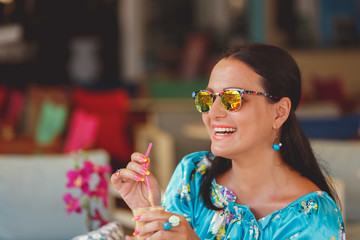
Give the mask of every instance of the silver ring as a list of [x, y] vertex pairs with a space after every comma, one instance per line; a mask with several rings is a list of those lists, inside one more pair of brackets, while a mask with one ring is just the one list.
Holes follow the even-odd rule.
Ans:
[[[121, 171], [121, 169], [117, 169], [115, 173], [117, 177], [118, 175], [119, 177], [119, 175]], [[118, 179], [122, 182], [123, 182], [127, 181], [121, 178]]]
[[170, 217], [168, 221], [171, 225], [171, 226], [175, 226], [174, 227], [179, 225], [180, 223], [180, 218], [177, 216], [174, 215]]

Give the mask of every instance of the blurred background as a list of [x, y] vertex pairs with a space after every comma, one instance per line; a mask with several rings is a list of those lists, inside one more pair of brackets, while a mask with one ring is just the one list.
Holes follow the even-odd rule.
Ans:
[[[0, 0], [0, 153], [3, 159], [16, 155], [24, 158], [47, 154], [61, 156], [79, 149], [93, 150], [100, 149], [105, 151], [113, 170], [126, 166], [132, 151], [145, 152], [149, 141], [154, 142], [152, 170], [157, 174], [164, 189], [174, 168], [184, 155], [196, 151], [209, 149], [209, 140], [206, 132], [202, 126], [200, 114], [194, 108], [190, 92], [206, 87], [210, 71], [222, 50], [233, 43], [247, 43], [258, 42], [272, 44], [288, 50], [298, 63], [302, 72], [303, 92], [302, 100], [297, 113], [302, 127], [314, 145], [320, 159], [326, 160], [330, 171], [340, 182], [347, 223], [360, 223], [360, 193], [357, 186], [360, 182], [360, 79], [360, 0], [232, 0], [66, 0], [58, 1], [36, 0]], [[6, 163], [0, 160], [0, 167]]]

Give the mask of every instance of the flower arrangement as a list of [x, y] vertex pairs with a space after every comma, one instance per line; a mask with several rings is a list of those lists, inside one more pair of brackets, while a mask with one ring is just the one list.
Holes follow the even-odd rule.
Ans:
[[104, 207], [107, 208], [108, 182], [105, 175], [111, 171], [111, 167], [107, 165], [103, 166], [95, 164], [90, 161], [86, 152], [80, 150], [80, 151], [73, 153], [73, 157], [75, 162], [75, 168], [69, 170], [66, 175], [68, 180], [66, 187], [70, 189], [78, 189], [76, 197], [70, 192], [63, 194], [63, 199], [66, 205], [66, 211], [69, 216], [74, 212], [80, 214], [85, 210], [85, 219], [87, 230], [92, 232], [93, 228], [93, 221], [100, 221], [100, 227], [108, 223], [101, 214], [98, 208], [91, 209], [92, 202], [101, 200]]

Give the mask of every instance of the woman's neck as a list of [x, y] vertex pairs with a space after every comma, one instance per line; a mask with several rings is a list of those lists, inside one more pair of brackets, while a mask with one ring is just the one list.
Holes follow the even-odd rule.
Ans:
[[216, 178], [217, 183], [225, 186], [231, 190], [236, 196], [236, 203], [243, 205], [248, 205], [257, 219], [265, 216], [277, 210], [285, 207], [298, 198], [311, 192], [320, 190], [316, 185], [296, 171], [289, 167], [281, 158], [279, 152], [275, 152], [266, 156], [258, 154], [253, 157], [241, 155], [242, 158], [232, 159], [232, 167], [226, 172]]
[[246, 199], [263, 198], [288, 185], [289, 182], [292, 176], [295, 172], [282, 160], [278, 152], [268, 152], [270, 153], [258, 154], [251, 156], [241, 155], [241, 157], [232, 159], [232, 168], [217, 178], [218, 183], [226, 186], [236, 194], [240, 200], [246, 196]]

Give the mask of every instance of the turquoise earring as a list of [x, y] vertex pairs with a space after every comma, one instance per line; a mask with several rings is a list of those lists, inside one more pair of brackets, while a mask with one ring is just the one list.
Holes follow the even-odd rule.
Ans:
[[[279, 143], [274, 143], [272, 146], [272, 148], [276, 151], [277, 151], [281, 148], [282, 144], [281, 142]], [[277, 140], [276, 138], [275, 141]]]

